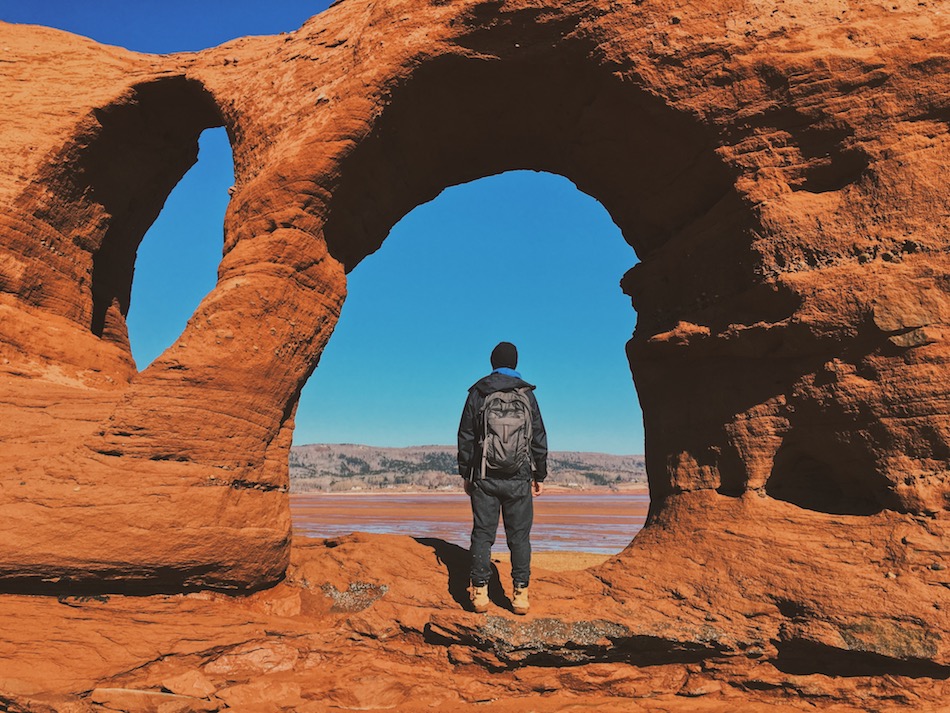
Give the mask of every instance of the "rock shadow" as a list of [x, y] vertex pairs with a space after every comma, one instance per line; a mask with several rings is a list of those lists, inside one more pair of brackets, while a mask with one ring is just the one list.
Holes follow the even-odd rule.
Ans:
[[[444, 564], [448, 571], [448, 592], [461, 608], [467, 611], [473, 611], [468, 589], [471, 563], [470, 551], [458, 545], [436, 538], [413, 538], [420, 544], [432, 548], [439, 563]], [[489, 583], [489, 597], [496, 606], [510, 610], [512, 604], [503, 589], [496, 565], [491, 563], [491, 577]]]
[[950, 667], [925, 658], [910, 656], [902, 658], [869, 651], [847, 650], [807, 640], [796, 639], [777, 644], [778, 656], [772, 663], [779, 670], [787, 674], [803, 676], [817, 674], [835, 677], [866, 677], [898, 676], [912, 678], [928, 678], [938, 680], [950, 680]]
[[764, 488], [769, 497], [787, 502], [807, 510], [831, 514], [867, 516], [880, 513], [888, 499], [888, 481], [876, 474], [874, 464], [866, 457], [830, 440], [823, 434], [809, 434], [807, 444], [821, 455], [817, 456], [804, 447], [800, 435], [797, 442], [788, 437], [774, 457], [772, 472]]

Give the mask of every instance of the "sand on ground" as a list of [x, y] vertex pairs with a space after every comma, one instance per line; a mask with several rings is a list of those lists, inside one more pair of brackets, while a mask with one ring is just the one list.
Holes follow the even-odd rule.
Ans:
[[[531, 558], [532, 566], [552, 571], [573, 571], [586, 569], [603, 563], [616, 555], [585, 552], [559, 551], [551, 551], [549, 552], [533, 552]], [[491, 556], [492, 561], [496, 563], [510, 563], [510, 552], [493, 552]]]

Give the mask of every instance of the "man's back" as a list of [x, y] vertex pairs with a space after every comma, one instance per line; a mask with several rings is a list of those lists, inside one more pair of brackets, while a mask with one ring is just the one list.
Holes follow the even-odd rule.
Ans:
[[517, 474], [518, 479], [532, 480], [532, 461], [536, 480], [543, 481], [546, 476], [547, 444], [546, 432], [534, 392], [535, 386], [524, 380], [512, 370], [497, 369], [470, 387], [460, 423], [458, 435], [458, 462], [460, 475], [467, 480], [473, 480], [479, 473], [482, 455], [480, 445], [485, 434], [481, 432], [480, 416], [487, 397], [492, 393], [524, 389], [531, 409], [531, 458]]
[[[465, 483], [465, 491], [471, 498], [473, 525], [470, 550], [471, 558], [472, 607], [477, 612], [486, 612], [489, 606], [488, 583], [491, 575], [490, 552], [495, 540], [499, 516], [503, 517], [507, 542], [511, 553], [513, 589], [512, 610], [519, 615], [527, 613], [531, 555], [530, 532], [533, 521], [533, 497], [541, 494], [546, 473], [547, 445], [546, 433], [532, 385], [522, 379], [517, 370], [517, 351], [513, 343], [501, 342], [491, 353], [493, 372], [470, 387], [458, 429], [458, 466]], [[489, 459], [488, 448], [496, 448], [501, 440], [505, 442], [504, 448], [523, 449], [527, 453], [517, 453], [517, 466], [511, 469], [494, 455]], [[520, 441], [509, 430], [521, 433], [525, 441]], [[497, 420], [486, 408], [487, 401], [489, 411], [498, 408]]]

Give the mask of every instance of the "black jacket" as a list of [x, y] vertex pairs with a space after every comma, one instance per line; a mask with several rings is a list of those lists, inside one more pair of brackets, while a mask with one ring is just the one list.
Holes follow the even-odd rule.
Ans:
[[[458, 431], [458, 462], [459, 474], [464, 478], [470, 480], [473, 474], [479, 472], [481, 465], [481, 456], [478, 417], [486, 396], [497, 391], [507, 391], [525, 387], [529, 389], [528, 396], [532, 411], [532, 432], [531, 457], [534, 467], [533, 477], [530, 464], [526, 464], [522, 470], [515, 477], [521, 479], [543, 481], [547, 475], [547, 439], [545, 429], [537, 402], [533, 392], [535, 387], [522, 379], [502, 373], [492, 373], [476, 382], [470, 389], [462, 414]], [[491, 470], [486, 475], [491, 476]]]

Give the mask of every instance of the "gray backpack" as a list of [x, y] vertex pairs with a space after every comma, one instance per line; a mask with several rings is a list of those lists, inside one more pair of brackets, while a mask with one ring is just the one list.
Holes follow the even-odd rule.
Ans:
[[531, 461], [532, 421], [532, 411], [527, 388], [522, 387], [511, 391], [497, 391], [486, 396], [481, 411], [482, 443], [481, 478], [485, 477], [487, 468], [507, 475], [513, 475], [519, 472], [524, 464]]

